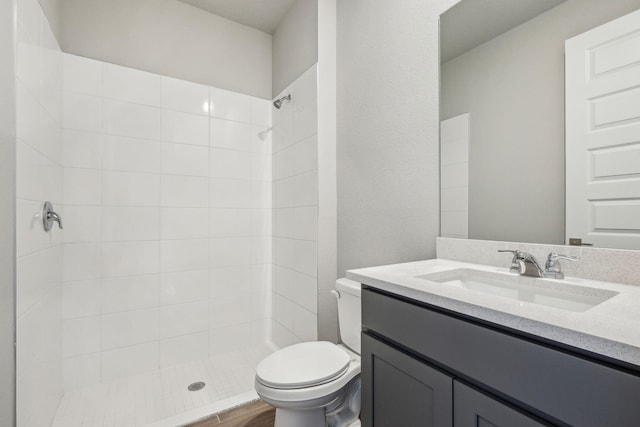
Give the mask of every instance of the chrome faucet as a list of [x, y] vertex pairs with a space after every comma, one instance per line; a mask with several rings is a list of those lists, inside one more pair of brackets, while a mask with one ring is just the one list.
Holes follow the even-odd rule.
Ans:
[[535, 257], [531, 254], [518, 250], [498, 250], [498, 252], [508, 252], [513, 254], [513, 257], [510, 268], [510, 272], [521, 275], [535, 277], [541, 277], [555, 279], [563, 279], [564, 277], [559, 260], [561, 259], [573, 261], [579, 260], [579, 258], [566, 255], [562, 255], [552, 252], [548, 254], [544, 270], [540, 266]]
[[513, 257], [510, 268], [510, 272], [519, 274], [520, 275], [535, 277], [543, 277], [544, 271], [539, 264], [533, 255], [519, 250], [498, 250], [498, 252], [508, 252], [513, 254]]

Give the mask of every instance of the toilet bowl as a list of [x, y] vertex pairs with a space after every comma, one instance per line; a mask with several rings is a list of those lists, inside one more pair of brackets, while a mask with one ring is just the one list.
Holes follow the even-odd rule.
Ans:
[[360, 410], [360, 284], [346, 279], [339, 279], [336, 283], [336, 290], [342, 345], [324, 341], [300, 343], [279, 350], [264, 359], [256, 368], [255, 390], [262, 399], [276, 408], [275, 427], [356, 427], [360, 425], [358, 418]]

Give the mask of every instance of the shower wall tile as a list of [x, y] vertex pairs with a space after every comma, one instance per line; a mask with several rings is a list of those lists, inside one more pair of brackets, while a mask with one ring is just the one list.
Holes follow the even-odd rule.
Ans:
[[101, 246], [102, 277], [116, 277], [132, 275], [155, 273], [159, 272], [159, 262], [158, 258], [159, 244], [157, 241], [142, 241], [140, 242], [133, 241], [129, 242], [104, 242]]
[[64, 82], [63, 87], [65, 92], [78, 93], [87, 95], [102, 96], [102, 63], [98, 61], [78, 56], [67, 54], [63, 55], [64, 67]]
[[70, 167], [96, 169], [100, 169], [101, 155], [101, 139], [100, 134], [80, 131], [66, 130], [63, 133], [63, 150], [64, 154], [63, 163], [64, 167]]
[[197, 301], [199, 302], [187, 303], [160, 307], [160, 333], [162, 338], [175, 337], [208, 330], [209, 322], [209, 301]]
[[210, 278], [209, 276], [210, 286], [209, 291], [211, 299], [221, 299], [240, 296], [250, 294], [255, 280], [255, 269], [248, 269], [243, 266], [230, 266], [228, 267], [223, 267], [210, 270]]
[[63, 319], [68, 319], [91, 316], [98, 316], [101, 310], [100, 295], [100, 279], [87, 280], [72, 282], [66, 282], [63, 286], [62, 315]]
[[[65, 207], [64, 280], [63, 329], [68, 342], [63, 365], [65, 386], [69, 388], [133, 374], [265, 342], [271, 323], [272, 201], [271, 102], [218, 89], [75, 56], [65, 54], [64, 95], [64, 159]], [[24, 151], [45, 171], [56, 161], [40, 154], [40, 150]], [[25, 134], [35, 145], [44, 143], [41, 131], [34, 123]], [[30, 192], [41, 195], [50, 190], [39, 183]], [[212, 311], [221, 304], [220, 311], [220, 321], [211, 321]], [[50, 242], [35, 240], [35, 248], [45, 247]], [[38, 111], [38, 103], [32, 100], [27, 109]], [[77, 373], [72, 370], [73, 362], [79, 363]], [[35, 279], [35, 288], [46, 285]], [[79, 338], [78, 349], [70, 339]], [[290, 197], [293, 201], [293, 175]], [[29, 209], [39, 208], [34, 201]]]
[[102, 104], [102, 112], [103, 116], [102, 127], [102, 131], [107, 134], [148, 139], [160, 139], [161, 129], [161, 110], [158, 108], [107, 99], [103, 97]]
[[294, 209], [294, 218], [293, 222], [294, 226], [294, 231], [293, 238], [301, 240], [316, 241], [317, 237], [318, 210], [317, 206], [308, 206], [306, 207], [299, 207]]
[[89, 385], [100, 381], [100, 352], [72, 357], [66, 358], [63, 361], [63, 383], [65, 389], [69, 389]]
[[109, 135], [102, 135], [102, 152], [101, 154], [103, 170], [148, 173], [160, 173], [161, 167], [161, 146], [158, 141]]
[[158, 206], [160, 203], [160, 175], [144, 173], [102, 171], [102, 205], [107, 206]]
[[247, 123], [251, 123], [251, 97], [221, 89], [215, 88], [210, 88], [210, 111], [211, 117], [219, 118]]
[[255, 180], [263, 182], [267, 182], [271, 181], [272, 177], [271, 169], [272, 167], [272, 160], [270, 155], [263, 153], [251, 153], [252, 180]]
[[313, 341], [317, 339], [317, 316], [314, 309], [314, 312], [308, 310], [297, 304], [293, 306], [294, 313], [293, 328], [293, 333], [303, 341]]
[[216, 238], [231, 237], [246, 237], [252, 235], [251, 220], [251, 209], [220, 208], [210, 208], [209, 235]]
[[65, 129], [80, 130], [94, 132], [100, 132], [102, 124], [102, 107], [101, 98], [94, 96], [87, 95], [69, 92], [65, 92], [63, 98], [63, 126]]
[[59, 204], [62, 200], [62, 169], [59, 164], [44, 155], [22, 140], [18, 140], [17, 151], [18, 170], [16, 172], [16, 192], [18, 197], [22, 199], [41, 202], [45, 197], [53, 202]]
[[251, 208], [252, 204], [252, 182], [247, 180], [228, 179], [220, 178], [211, 178], [209, 181], [209, 199], [210, 207], [217, 208]]
[[160, 255], [161, 272], [170, 272], [196, 270], [208, 268], [209, 256], [209, 248], [208, 239], [192, 239], [188, 240], [164, 240], [161, 242]]
[[105, 351], [101, 353], [101, 381], [109, 381], [121, 377], [156, 370], [159, 366], [159, 343], [156, 341]]
[[200, 359], [207, 358], [209, 354], [208, 341], [208, 331], [187, 335], [183, 335], [173, 338], [164, 339], [160, 341], [160, 366], [163, 367], [187, 362], [196, 359]]
[[303, 341], [317, 340], [317, 255], [318, 209], [317, 72], [314, 65], [281, 93], [279, 97], [291, 94], [291, 101], [283, 103], [281, 108], [273, 110], [273, 150], [272, 165], [273, 187], [273, 242], [271, 255], [273, 264], [272, 311], [273, 320], [271, 326], [272, 339], [280, 347]]
[[168, 143], [162, 143], [162, 173], [170, 175], [182, 175], [208, 177], [209, 173], [209, 147], [204, 147], [178, 144]]
[[209, 269], [197, 270], [167, 273], [161, 274], [160, 291], [160, 305], [170, 305], [207, 300], [209, 296]]
[[267, 127], [267, 128], [271, 126], [272, 120], [272, 112], [273, 108], [270, 101], [257, 98], [251, 98], [251, 122], [255, 125]]
[[251, 264], [251, 239], [246, 237], [233, 237], [231, 238], [220, 238], [210, 239], [210, 256], [209, 265], [213, 268], [241, 265], [247, 265]]
[[63, 277], [65, 281], [71, 281], [101, 278], [101, 249], [99, 243], [91, 242], [89, 243], [65, 243], [63, 246]]
[[158, 209], [153, 207], [118, 207], [104, 206], [102, 210], [102, 242], [109, 242], [140, 241], [156, 240], [159, 238], [160, 230], [160, 213]]
[[50, 291], [58, 286], [62, 276], [62, 250], [61, 245], [56, 245], [47, 249], [23, 256], [19, 256], [17, 263], [17, 270], [20, 281], [18, 285], [19, 294], [16, 303], [16, 312], [18, 317], [24, 315], [35, 306], [40, 303]]
[[122, 312], [157, 307], [159, 303], [160, 274], [149, 274], [147, 275], [138, 275], [122, 277], [102, 278], [100, 289], [98, 293], [101, 304], [101, 312], [104, 314]]
[[70, 228], [66, 228], [64, 234], [64, 243], [87, 243], [100, 241], [101, 236], [102, 218], [102, 210], [100, 206], [78, 206], [66, 205], [64, 208], [64, 222], [75, 225]]
[[162, 102], [161, 104], [164, 109], [200, 115], [209, 118], [209, 88], [203, 85], [163, 76], [162, 79]]
[[190, 144], [208, 147], [209, 143], [209, 118], [197, 115], [162, 109], [162, 116], [161, 136], [163, 141], [185, 144]]
[[294, 176], [294, 206], [317, 206], [318, 194], [318, 180], [317, 171], [313, 171]]
[[133, 103], [154, 106], [160, 106], [161, 102], [161, 77], [155, 74], [109, 63], [104, 63], [102, 69], [102, 93], [104, 97]]
[[63, 320], [62, 324], [63, 332], [62, 343], [63, 355], [65, 358], [82, 354], [87, 354], [96, 352], [100, 350], [100, 316], [90, 316], [81, 318], [67, 319]]
[[295, 222], [294, 218], [295, 208], [282, 208], [274, 210], [273, 225], [273, 230], [274, 236], [288, 238], [294, 238], [295, 234]]
[[100, 182], [101, 178], [99, 170], [91, 169], [65, 168], [64, 171], [63, 197], [66, 205], [100, 205]]
[[208, 203], [209, 183], [207, 178], [199, 177], [178, 176], [168, 175], [163, 175], [161, 182], [161, 206], [170, 207], [208, 207]]
[[293, 163], [294, 169], [294, 174], [299, 174], [314, 171], [318, 169], [317, 134], [302, 141], [294, 146], [294, 159]]
[[254, 132], [256, 132], [256, 128], [249, 124], [215, 118], [210, 119], [210, 143], [211, 147], [215, 147], [243, 151], [252, 151]]
[[252, 171], [251, 168], [251, 153], [231, 150], [211, 148], [210, 171], [210, 176], [214, 178], [218, 178], [241, 179], [250, 180]]
[[157, 307], [152, 309], [134, 310], [110, 314], [104, 314], [102, 317], [101, 332], [101, 346], [102, 350], [118, 348], [148, 342], [157, 341], [160, 333], [159, 329], [158, 318], [159, 313]]
[[209, 235], [209, 208], [161, 208], [160, 212], [161, 218], [161, 239], [165, 240], [184, 239], [206, 239]]
[[215, 329], [218, 328], [237, 325], [245, 323], [250, 319], [251, 313], [251, 300], [244, 295], [217, 299], [211, 301], [211, 307], [210, 311], [211, 315], [211, 328]]

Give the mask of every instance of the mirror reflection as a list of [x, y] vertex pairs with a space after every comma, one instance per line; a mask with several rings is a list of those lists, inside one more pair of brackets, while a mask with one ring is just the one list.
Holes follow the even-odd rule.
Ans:
[[[640, 8], [640, 0], [605, 2], [597, 0], [463, 0], [441, 16], [441, 236], [556, 244], [566, 244], [567, 230], [572, 230], [573, 220], [566, 218], [566, 203], [565, 150], [565, 41]], [[630, 212], [612, 208], [605, 212], [614, 220]], [[606, 247], [631, 247], [626, 243], [617, 240], [598, 243]], [[585, 216], [592, 215], [593, 207], [581, 207]], [[627, 227], [631, 221], [617, 221]], [[582, 243], [589, 243], [587, 232]]]

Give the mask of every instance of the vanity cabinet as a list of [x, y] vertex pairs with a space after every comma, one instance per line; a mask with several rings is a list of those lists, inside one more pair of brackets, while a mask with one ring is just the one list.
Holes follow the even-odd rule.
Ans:
[[640, 374], [631, 367], [620, 366], [546, 342], [446, 310], [364, 286], [362, 293], [362, 422], [364, 427], [454, 426], [459, 427], [475, 426], [522, 427], [549, 425], [591, 427], [601, 426], [640, 427]]

